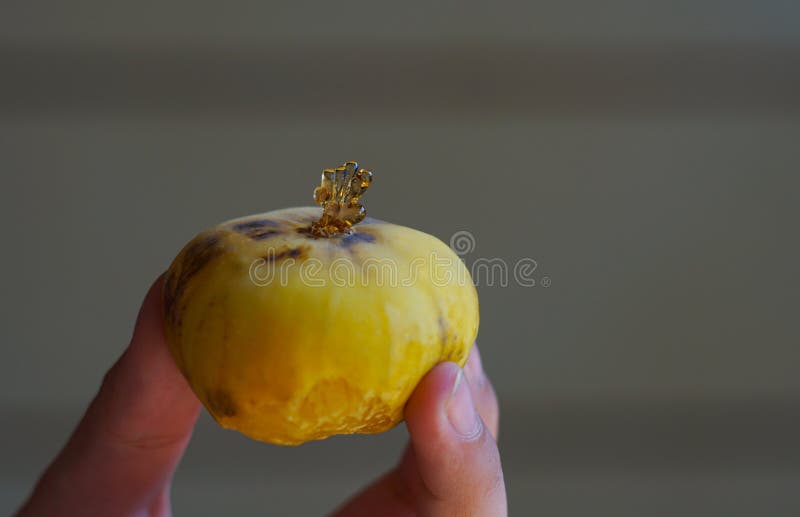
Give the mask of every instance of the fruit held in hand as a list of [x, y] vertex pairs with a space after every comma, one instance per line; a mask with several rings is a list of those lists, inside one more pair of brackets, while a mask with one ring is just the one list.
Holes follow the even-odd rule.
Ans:
[[450, 360], [463, 365], [478, 331], [478, 297], [467, 268], [451, 249], [434, 237], [412, 229], [367, 218], [358, 198], [370, 184], [372, 174], [351, 161], [338, 168], [324, 170], [322, 184], [314, 193], [319, 207], [284, 209], [225, 222], [198, 235], [178, 254], [168, 271], [163, 294], [165, 331], [172, 356], [201, 401], [223, 427], [235, 429], [255, 439], [281, 444], [296, 444], [337, 434], [382, 432], [401, 422], [404, 403], [424, 374], [437, 363]]

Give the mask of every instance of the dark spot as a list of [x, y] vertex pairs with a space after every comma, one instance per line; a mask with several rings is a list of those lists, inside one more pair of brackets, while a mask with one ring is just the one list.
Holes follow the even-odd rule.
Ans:
[[339, 242], [342, 247], [348, 248], [358, 243], [370, 243], [376, 241], [375, 236], [369, 233], [361, 232], [357, 232], [352, 233], [341, 238]]
[[180, 325], [180, 306], [181, 298], [186, 289], [188, 282], [210, 262], [222, 252], [219, 234], [214, 233], [196, 237], [179, 255], [178, 262], [171, 267], [164, 284], [164, 315], [172, 325]]
[[[341, 236], [332, 236], [331, 239], [337, 239], [337, 244], [344, 248], [349, 248], [358, 243], [368, 243], [375, 242], [376, 238], [373, 234], [362, 231], [354, 230], [349, 234]], [[319, 239], [324, 237], [319, 237], [313, 234], [310, 226], [302, 226], [295, 229], [297, 233], [305, 235], [312, 239]]]
[[235, 403], [230, 394], [226, 391], [222, 389], [218, 389], [207, 394], [207, 403], [212, 413], [217, 416], [231, 417], [237, 415], [237, 408]]
[[279, 235], [283, 233], [281, 230], [271, 229], [264, 229], [252, 232], [247, 234], [251, 239], [256, 240], [262, 240], [270, 237], [275, 235]]
[[236, 224], [231, 228], [235, 231], [245, 235], [254, 240], [261, 240], [283, 233], [279, 228], [279, 223], [273, 220], [265, 219], [259, 220], [249, 221]]
[[438, 320], [440, 344], [440, 355], [442, 354], [448, 341], [449, 333], [449, 324], [443, 316], [439, 316]]
[[306, 255], [310, 248], [309, 246], [300, 246], [296, 247], [285, 248], [277, 252], [271, 248], [269, 253], [263, 257], [267, 263], [279, 261], [288, 258], [293, 258], [295, 259], [302, 258]]
[[463, 360], [463, 355], [460, 347], [453, 347], [447, 355], [448, 356], [442, 360], [452, 362], [459, 363]]
[[260, 229], [266, 227], [275, 227], [279, 225], [276, 221], [268, 219], [262, 219], [260, 220], [255, 220], [239, 223], [233, 226], [233, 229], [236, 231], [245, 232], [249, 230], [256, 229]]
[[438, 325], [440, 333], [440, 338], [442, 341], [446, 341], [448, 336], [448, 332], [449, 326], [447, 322], [443, 316], [439, 316], [437, 320]]

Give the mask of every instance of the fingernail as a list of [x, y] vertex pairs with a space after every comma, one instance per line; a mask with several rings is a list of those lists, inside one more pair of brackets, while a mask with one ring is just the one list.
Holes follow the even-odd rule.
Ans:
[[475, 438], [479, 435], [481, 428], [481, 423], [476, 409], [473, 402], [468, 383], [463, 374], [463, 370], [459, 368], [452, 390], [446, 405], [447, 418], [456, 433], [464, 440], [470, 440]]
[[480, 388], [485, 381], [485, 375], [483, 371], [482, 362], [480, 355], [476, 347], [473, 347], [472, 351], [471, 351], [467, 362], [464, 368], [468, 381], [473, 387]]

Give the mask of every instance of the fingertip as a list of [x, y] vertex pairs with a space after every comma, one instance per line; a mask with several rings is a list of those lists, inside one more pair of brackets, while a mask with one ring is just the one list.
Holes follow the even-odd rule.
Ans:
[[471, 385], [475, 387], [480, 387], [485, 381], [485, 376], [483, 369], [481, 357], [476, 343], [472, 348], [469, 354], [468, 359], [464, 367], [464, 370], [468, 377]]
[[133, 334], [131, 341], [131, 347], [144, 343], [149, 343], [155, 341], [160, 342], [164, 342], [164, 335], [162, 322], [163, 306], [163, 296], [164, 274], [162, 273], [151, 285], [146, 294], [143, 300], [136, 318]]
[[452, 429], [451, 430], [461, 441], [471, 441], [477, 439], [483, 431], [483, 426], [474, 401], [472, 395], [468, 380], [464, 374], [463, 369], [459, 371], [450, 394], [446, 402], [445, 409], [446, 415]]
[[146, 294], [139, 310], [130, 344], [123, 355], [113, 369], [131, 382], [137, 381], [147, 387], [149, 391], [162, 392], [176, 390], [186, 394], [188, 399], [194, 401], [195, 397], [188, 394], [192, 391], [169, 350], [163, 324], [163, 297], [164, 275], [162, 273], [151, 285]]
[[442, 363], [433, 368], [420, 383], [412, 396], [406, 409], [406, 420], [420, 475], [437, 506], [443, 505], [450, 510], [504, 508], [505, 494], [503, 487], [499, 453], [488, 429], [478, 413], [467, 375], [455, 363]]
[[457, 364], [450, 362], [444, 362], [435, 366], [423, 379], [413, 393], [406, 407], [405, 417], [412, 440], [438, 441], [454, 439], [464, 441], [474, 440], [480, 435], [483, 425], [474, 401], [467, 376]]
[[407, 422], [415, 424], [420, 423], [436, 415], [440, 406], [444, 403], [451, 392], [461, 372], [457, 364], [450, 362], [445, 362], [436, 365], [424, 376], [413, 392], [405, 408], [405, 417]]
[[485, 372], [479, 350], [476, 343], [472, 348], [464, 368], [465, 374], [472, 389], [472, 395], [481, 417], [488, 427], [491, 434], [496, 440], [499, 429], [499, 407], [496, 394], [491, 382]]

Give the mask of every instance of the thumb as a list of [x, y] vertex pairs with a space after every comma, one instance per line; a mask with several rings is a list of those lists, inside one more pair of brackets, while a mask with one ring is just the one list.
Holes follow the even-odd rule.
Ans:
[[497, 517], [507, 515], [505, 488], [498, 448], [490, 432], [478, 413], [467, 378], [462, 369], [453, 363], [443, 363], [436, 366], [423, 380], [414, 393], [406, 408], [405, 417], [411, 440], [412, 455], [421, 484], [418, 504], [423, 515], [438, 516], [469, 515]]

